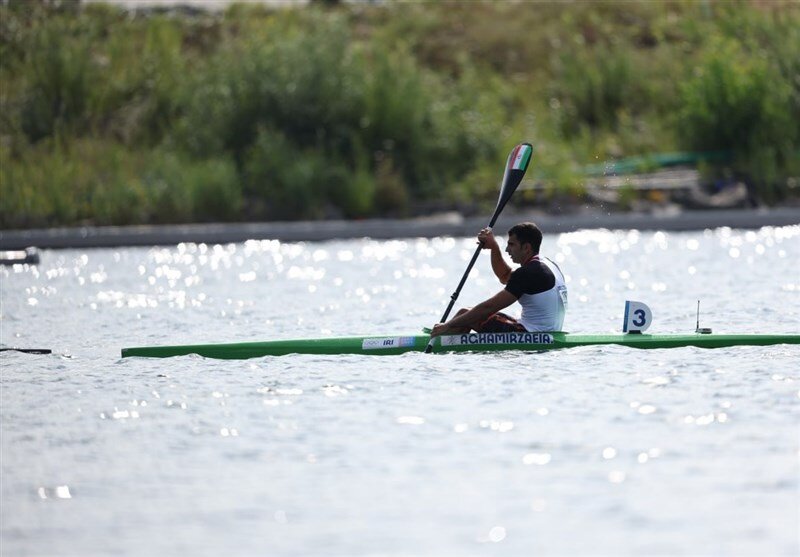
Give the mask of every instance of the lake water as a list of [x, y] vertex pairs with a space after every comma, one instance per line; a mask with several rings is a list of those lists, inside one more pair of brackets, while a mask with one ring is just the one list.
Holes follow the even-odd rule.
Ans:
[[[800, 346], [638, 351], [621, 347], [592, 347], [542, 353], [375, 356], [288, 356], [239, 361], [214, 361], [191, 356], [161, 360], [119, 358], [120, 347], [347, 335], [417, 332], [439, 318], [474, 249], [474, 238], [280, 244], [268, 241], [219, 246], [191, 244], [160, 248], [43, 251], [41, 265], [2, 268], [2, 345], [54, 349], [49, 357], [2, 352], [1, 441], [2, 555], [584, 555], [798, 555], [800, 515]], [[626, 299], [648, 302], [655, 316], [650, 332], [692, 332], [697, 300], [702, 300], [700, 324], [717, 332], [800, 332], [800, 226], [749, 231], [721, 229], [690, 233], [587, 231], [546, 237], [542, 252], [558, 261], [568, 278], [571, 302], [564, 328], [574, 332], [618, 332]], [[484, 253], [463, 290], [457, 306], [472, 304], [499, 290]]]

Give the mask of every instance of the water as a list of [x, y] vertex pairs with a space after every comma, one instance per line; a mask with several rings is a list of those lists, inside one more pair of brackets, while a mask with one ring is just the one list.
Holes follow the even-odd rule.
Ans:
[[[621, 347], [591, 347], [537, 354], [270, 357], [246, 361], [218, 361], [189, 356], [164, 360], [119, 359], [122, 346], [255, 340], [367, 333], [412, 333], [437, 321], [472, 252], [474, 239], [365, 240], [301, 244], [259, 242], [222, 246], [184, 245], [167, 248], [43, 252], [41, 266], [2, 268], [2, 345], [53, 348], [51, 357], [3, 352], [1, 405], [2, 555], [598, 555], [793, 555], [798, 553], [800, 346], [635, 351]], [[569, 278], [570, 306], [565, 327], [578, 333], [619, 331], [625, 299], [646, 301], [656, 318], [650, 332], [692, 332], [697, 298], [702, 300], [701, 324], [720, 332], [800, 332], [800, 226], [744, 231], [724, 229], [694, 233], [584, 232], [545, 237], [544, 252], [558, 261]], [[458, 306], [472, 304], [499, 290], [484, 254], [463, 290]]]

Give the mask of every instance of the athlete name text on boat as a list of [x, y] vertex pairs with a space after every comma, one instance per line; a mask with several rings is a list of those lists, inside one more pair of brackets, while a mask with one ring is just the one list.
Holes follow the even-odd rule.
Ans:
[[550, 333], [534, 332], [503, 332], [499, 333], [467, 333], [459, 335], [442, 335], [442, 345], [466, 345], [489, 344], [553, 344], [553, 338]]

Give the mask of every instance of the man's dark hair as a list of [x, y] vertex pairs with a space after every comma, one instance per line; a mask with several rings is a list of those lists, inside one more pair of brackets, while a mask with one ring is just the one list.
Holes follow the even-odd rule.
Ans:
[[531, 222], [526, 222], [515, 225], [508, 230], [508, 236], [514, 235], [521, 244], [527, 243], [532, 246], [534, 254], [538, 254], [539, 252], [542, 240], [542, 233], [538, 226]]

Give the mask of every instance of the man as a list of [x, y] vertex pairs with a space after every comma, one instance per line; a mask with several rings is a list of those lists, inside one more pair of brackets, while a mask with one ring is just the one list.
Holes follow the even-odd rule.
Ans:
[[[493, 332], [514, 332], [559, 331], [562, 327], [567, 304], [567, 290], [564, 277], [558, 266], [548, 259], [538, 256], [543, 234], [534, 223], [523, 223], [513, 226], [508, 232], [507, 253], [520, 267], [514, 270], [506, 263], [490, 228], [485, 228], [477, 235], [482, 248], [490, 250], [492, 270], [506, 288], [474, 307], [459, 310], [455, 317], [444, 323], [435, 324], [430, 336], [465, 333], [474, 330], [482, 333]], [[499, 311], [518, 301], [522, 307], [521, 316], [518, 320]]]

